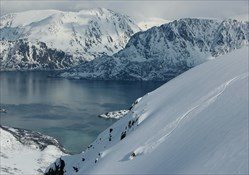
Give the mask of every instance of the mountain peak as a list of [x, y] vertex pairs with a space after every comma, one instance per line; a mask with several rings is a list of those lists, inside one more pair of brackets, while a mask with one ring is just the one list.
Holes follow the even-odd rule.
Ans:
[[[45, 43], [48, 49], [55, 49], [64, 52], [64, 55], [71, 55], [74, 59], [72, 66], [82, 61], [89, 61], [101, 55], [110, 55], [125, 47], [126, 44], [131, 36], [135, 33], [141, 30], [130, 17], [115, 12], [104, 8], [94, 8], [96, 9], [83, 10], [76, 12], [66, 12], [50, 10], [46, 11], [41, 10], [35, 11], [30, 11], [6, 15], [1, 18], [0, 28], [2, 45], [8, 41], [16, 41], [16, 44], [21, 43], [17, 40], [22, 40], [24, 39], [32, 43], [40, 42]], [[9, 50], [16, 49], [12, 44], [11, 48], [7, 49], [0, 55], [5, 58], [1, 60], [8, 60], [13, 58], [7, 58]], [[21, 58], [23, 64], [26, 64], [22, 54]], [[14, 61], [15, 63], [22, 64], [19, 61]], [[6, 65], [3, 61], [2, 66]]]

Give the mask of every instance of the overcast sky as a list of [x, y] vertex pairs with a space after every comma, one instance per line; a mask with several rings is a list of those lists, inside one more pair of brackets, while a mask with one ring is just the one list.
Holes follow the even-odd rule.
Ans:
[[248, 17], [248, 0], [240, 1], [231, 1], [202, 0], [198, 1], [197, 0], [191, 1], [147, 1], [122, 1], [118, 0], [114, 1], [85, 1], [61, 0], [53, 1], [45, 0], [41, 1], [35, 0], [28, 0], [24, 1], [20, 0], [15, 1], [13, 0], [0, 0], [1, 6], [1, 16], [6, 13], [17, 12], [28, 10], [45, 9], [54, 9], [66, 11], [78, 11], [82, 9], [86, 9], [90, 8], [101, 7], [108, 8], [115, 11], [127, 14], [128, 15], [139, 21], [147, 18], [154, 17], [163, 18], [169, 20], [181, 18], [186, 17], [195, 17], [218, 18], [226, 18], [243, 15]]

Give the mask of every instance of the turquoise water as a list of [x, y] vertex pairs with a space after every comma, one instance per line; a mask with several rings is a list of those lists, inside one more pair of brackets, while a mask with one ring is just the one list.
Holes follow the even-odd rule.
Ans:
[[7, 113], [0, 113], [1, 120], [1, 124], [9, 126], [35, 130], [54, 137], [58, 139], [65, 148], [72, 153], [77, 153], [83, 151], [97, 136], [101, 132], [111, 125], [116, 120], [108, 120], [97, 117], [97, 115], [110, 111], [129, 108], [133, 101], [163, 84], [162, 82], [133, 82], [111, 81], [72, 80], [56, 78], [47, 78], [48, 72], [0, 72], [0, 106], [7, 109]]

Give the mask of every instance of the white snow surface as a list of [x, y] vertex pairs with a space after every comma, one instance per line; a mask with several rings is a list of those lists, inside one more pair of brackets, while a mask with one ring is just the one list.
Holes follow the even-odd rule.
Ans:
[[[93, 142], [85, 152], [77, 155], [61, 157], [65, 162], [64, 174], [76, 174], [179, 174], [248, 174], [248, 73], [248, 58], [249, 54], [248, 47], [244, 47], [195, 67], [168, 82], [154, 91], [144, 96], [132, 109], [127, 115], [119, 120], [99, 135], [97, 139]], [[47, 170], [52, 170], [55, 165], [51, 165]]]
[[0, 135], [1, 139], [0, 140], [1, 144], [0, 153], [0, 175], [15, 174], [21, 174], [25, 175], [30, 174], [34, 175], [39, 174], [43, 174], [47, 166], [50, 164], [62, 155], [67, 155], [54, 145], [47, 145], [44, 150], [39, 149], [38, 145], [34, 143], [30, 144], [24, 144], [19, 141], [10, 131], [16, 132], [16, 129], [12, 128], [8, 128], [9, 131], [2, 129], [0, 126]]

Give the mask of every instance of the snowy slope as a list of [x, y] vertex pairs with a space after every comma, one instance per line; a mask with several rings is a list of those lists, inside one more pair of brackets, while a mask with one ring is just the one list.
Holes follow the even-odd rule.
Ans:
[[[130, 17], [104, 8], [99, 8], [95, 9], [84, 10], [77, 12], [66, 12], [54, 10], [35, 10], [17, 13], [8, 14], [1, 17], [0, 21], [1, 45], [4, 45], [6, 41], [18, 42], [24, 39], [32, 43], [40, 42], [45, 43], [48, 48], [63, 52], [66, 54], [71, 55], [74, 59], [74, 63], [81, 61], [89, 61], [100, 55], [111, 55], [124, 47], [128, 41], [129, 38], [135, 33], [141, 30], [133, 21]], [[2, 69], [12, 69], [6, 65], [11, 57], [11, 49], [4, 49], [8, 51], [4, 54], [1, 52], [0, 60]], [[26, 64], [33, 65], [29, 63], [32, 58], [32, 54], [28, 55], [28, 60], [22, 57], [21, 52], [19, 58], [23, 60], [21, 61], [17, 60], [12, 67], [15, 67], [15, 64]], [[54, 58], [45, 64], [48, 64], [54, 60], [56, 61], [56, 58]]]
[[112, 56], [104, 56], [96, 59], [90, 62], [84, 63], [61, 74], [61, 77], [89, 79], [112, 80], [145, 80], [167, 81], [173, 78], [189, 69], [210, 59], [211, 56], [218, 57], [218, 56], [229, 52], [235, 49], [240, 48], [249, 43], [249, 22], [242, 22], [234, 20], [224, 20], [224, 21], [205, 19], [194, 19], [188, 18], [178, 20], [162, 25], [159, 27], [153, 27], [146, 31], [137, 33], [133, 35], [125, 47], [117, 53]]
[[[99, 135], [97, 139], [81, 154], [70, 156], [64, 156], [61, 160], [57, 160], [57, 169], [66, 174], [160, 174], [248, 174], [248, 94], [248, 60], [249, 52], [248, 47], [244, 47], [198, 66], [184, 73], [152, 92], [144, 96], [131, 110], [127, 115], [119, 120]], [[54, 174], [54, 164], [47, 169], [47, 174]], [[63, 161], [63, 167], [60, 166]]]
[[62, 155], [66, 155], [63, 148], [59, 145], [58, 141], [48, 136], [42, 135], [39, 133], [31, 131], [21, 129], [5, 127], [6, 126], [0, 126], [1, 145], [0, 154], [1, 161], [0, 172], [1, 175], [6, 174], [43, 174], [47, 166], [50, 164]]

